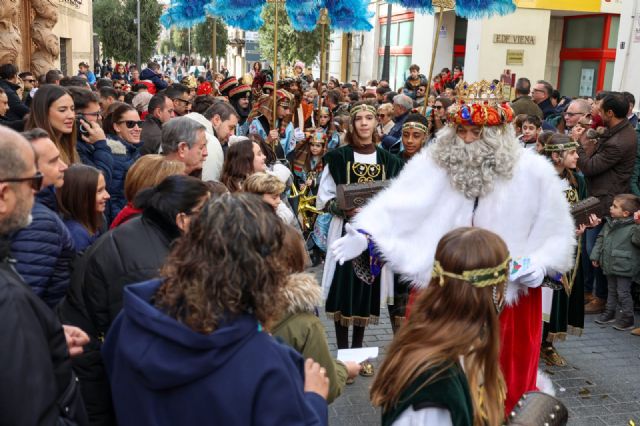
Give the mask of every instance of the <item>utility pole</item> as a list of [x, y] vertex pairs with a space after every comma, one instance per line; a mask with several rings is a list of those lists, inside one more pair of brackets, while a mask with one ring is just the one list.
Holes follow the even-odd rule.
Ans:
[[212, 37], [212, 55], [213, 53], [211, 69], [212, 71], [212, 75], [219, 70], [217, 70], [217, 19], [215, 18], [211, 18], [213, 19], [213, 23], [212, 28], [213, 26]]
[[189, 67], [191, 64], [191, 29], [189, 26], [188, 31], [188, 63], [187, 67]]
[[137, 0], [137, 16], [136, 20], [137, 28], [137, 68], [140, 72], [141, 70], [141, 36], [140, 9], [140, 1], [142, 0]]
[[381, 76], [381, 80], [385, 80], [389, 82], [390, 74], [390, 32], [392, 12], [392, 4], [388, 1], [387, 5], [386, 28], [385, 46], [384, 51], [383, 64]]

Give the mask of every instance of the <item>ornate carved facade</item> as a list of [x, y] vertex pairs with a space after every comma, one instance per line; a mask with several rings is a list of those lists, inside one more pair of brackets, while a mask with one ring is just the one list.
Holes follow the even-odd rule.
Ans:
[[[91, 0], [0, 0], [0, 64], [11, 62], [17, 65], [20, 70], [31, 70], [37, 77], [54, 68], [66, 70], [68, 74], [72, 74], [79, 61], [93, 63], [92, 44]], [[62, 43], [65, 48], [64, 57], [60, 57]]]

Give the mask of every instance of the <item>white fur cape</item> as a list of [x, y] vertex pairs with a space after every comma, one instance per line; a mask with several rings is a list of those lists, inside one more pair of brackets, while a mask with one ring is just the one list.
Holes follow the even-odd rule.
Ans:
[[[480, 199], [474, 214], [474, 200], [466, 198], [451, 185], [447, 171], [434, 162], [430, 148], [425, 148], [414, 157], [386, 190], [375, 196], [354, 219], [354, 227], [369, 232], [384, 259], [393, 271], [401, 274], [416, 285], [424, 286], [429, 282], [437, 244], [443, 235], [457, 227], [476, 226], [490, 230], [501, 236], [508, 246], [512, 258], [530, 257], [533, 264], [544, 266], [547, 271], [565, 272], [571, 269], [576, 241], [573, 221], [560, 179], [549, 161], [532, 151], [521, 149], [511, 180], [497, 179], [493, 191]], [[520, 294], [526, 293], [526, 287], [510, 282], [507, 291], [507, 304], [514, 304]]]

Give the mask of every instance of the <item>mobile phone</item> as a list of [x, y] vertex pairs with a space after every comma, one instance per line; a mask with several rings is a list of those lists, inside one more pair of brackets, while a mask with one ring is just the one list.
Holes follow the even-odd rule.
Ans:
[[82, 121], [83, 120], [87, 121], [83, 114], [76, 114], [76, 122], [77, 128], [79, 133], [83, 135], [87, 135], [88, 131]]

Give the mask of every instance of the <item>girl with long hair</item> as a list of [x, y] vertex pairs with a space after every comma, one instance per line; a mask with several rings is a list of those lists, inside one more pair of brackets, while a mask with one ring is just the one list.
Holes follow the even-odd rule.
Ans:
[[132, 164], [141, 156], [139, 150], [142, 145], [140, 137], [143, 122], [134, 106], [123, 103], [114, 103], [110, 107], [103, 121], [103, 129], [107, 137], [107, 144], [111, 151], [113, 158], [113, 172], [111, 181], [108, 186], [108, 190], [112, 197], [109, 203], [107, 214], [108, 222], [112, 222], [125, 205], [127, 201], [124, 195], [124, 185], [127, 173]]
[[25, 130], [30, 130], [36, 128], [40, 128], [45, 130], [60, 152], [60, 157], [63, 162], [68, 165], [81, 162], [76, 149], [77, 131], [76, 126], [74, 100], [66, 89], [57, 85], [43, 85], [37, 91], [32, 100], [31, 107], [31, 111], [25, 125]]
[[[565, 284], [562, 289], [554, 291], [548, 288], [543, 288], [543, 299], [551, 299], [551, 308], [549, 312], [543, 312], [543, 323], [541, 353], [541, 358], [547, 363], [558, 366], [565, 366], [566, 362], [554, 347], [553, 343], [565, 340], [567, 334], [581, 336], [584, 328], [584, 282], [583, 267], [588, 267], [589, 257], [582, 254], [586, 252], [586, 245], [582, 244], [582, 235], [586, 226], [581, 226], [576, 232], [579, 237], [578, 246], [582, 248], [576, 253], [575, 265], [570, 272], [561, 278], [560, 282]], [[587, 186], [583, 175], [576, 170], [578, 157], [577, 149], [578, 143], [571, 140], [569, 136], [557, 133], [553, 133], [546, 138], [541, 152], [554, 166], [563, 182], [565, 195], [568, 202], [571, 206], [587, 197]]]
[[65, 170], [65, 183], [56, 193], [59, 209], [64, 221], [73, 239], [76, 252], [84, 252], [106, 230], [104, 214], [110, 196], [106, 188], [105, 178], [101, 172], [93, 167], [80, 164], [74, 164]]
[[382, 425], [407, 424], [495, 426], [503, 424], [505, 387], [499, 364], [500, 337], [498, 316], [504, 306], [506, 288], [510, 265], [509, 253], [504, 241], [494, 233], [480, 228], [458, 228], [444, 235], [437, 245], [434, 268], [429, 285], [421, 292], [412, 308], [411, 317], [396, 335], [372, 385], [371, 398], [374, 405], [382, 407]]
[[332, 150], [336, 148], [340, 145], [340, 136], [337, 130], [333, 119], [333, 115], [329, 108], [323, 106], [318, 109], [317, 117], [317, 121], [318, 125], [317, 129], [321, 129], [326, 136], [327, 142], [327, 149]]
[[279, 342], [266, 332], [283, 311], [285, 300], [282, 290], [288, 273], [283, 261], [283, 242], [285, 226], [273, 213], [268, 205], [252, 194], [222, 194], [206, 203], [186, 234], [176, 242], [161, 271], [161, 278], [126, 287], [123, 312], [107, 337], [102, 351], [111, 383], [115, 409], [119, 424], [123, 426], [153, 423], [161, 406], [163, 421], [168, 424], [203, 424], [212, 423], [228, 425], [270, 424], [320, 426], [328, 423], [326, 398], [329, 385], [325, 369], [310, 359], [306, 361], [293, 349]]
[[243, 183], [246, 178], [254, 173], [266, 171], [265, 156], [259, 144], [250, 140], [243, 140], [234, 144], [228, 149], [221, 177], [221, 181], [232, 193], [240, 191]]
[[[400, 159], [377, 146], [378, 136], [376, 129], [377, 124], [377, 109], [371, 104], [360, 102], [351, 107], [349, 126], [345, 139], [348, 144], [327, 153], [324, 157], [324, 168], [319, 186], [316, 206], [332, 214], [327, 241], [328, 246], [351, 229], [349, 222], [359, 209], [342, 210], [339, 206], [336, 198], [337, 192], [337, 185], [378, 181], [394, 178], [398, 174], [402, 166]], [[354, 326], [352, 348], [362, 347], [365, 327], [378, 322], [380, 310], [381, 300], [387, 300], [387, 291], [381, 291], [381, 278], [377, 277], [370, 282], [365, 282], [362, 277], [357, 276], [352, 262], [348, 261], [340, 264], [332, 253], [327, 253], [324, 269], [322, 284], [326, 300], [325, 309], [328, 316], [335, 324], [338, 349], [349, 348], [348, 339], [349, 327]], [[393, 274], [385, 267], [382, 274], [383, 289], [393, 288]], [[373, 375], [373, 366], [368, 364], [361, 374]]]

